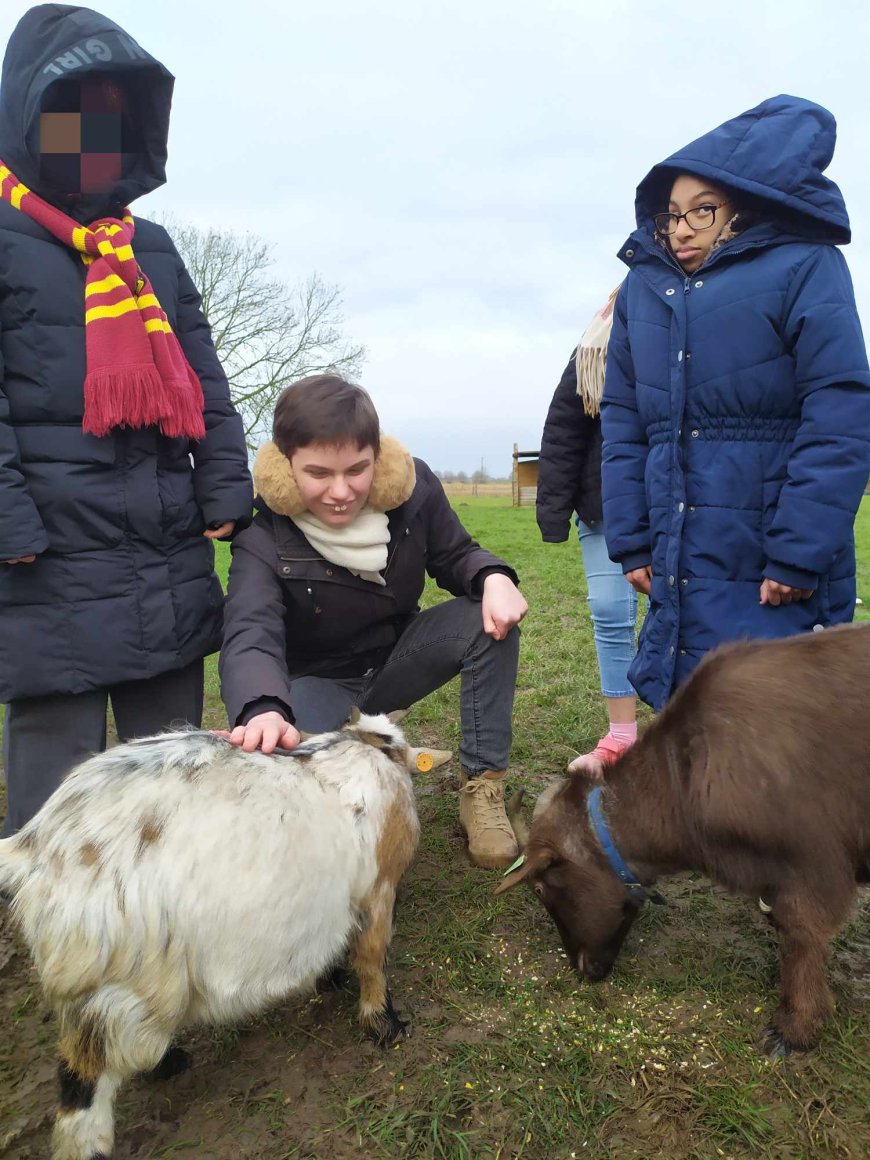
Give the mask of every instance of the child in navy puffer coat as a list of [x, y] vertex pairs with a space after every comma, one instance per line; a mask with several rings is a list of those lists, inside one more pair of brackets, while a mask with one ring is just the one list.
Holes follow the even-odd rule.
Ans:
[[602, 408], [604, 521], [609, 552], [638, 590], [649, 593], [650, 604], [630, 676], [641, 697], [658, 709], [708, 650], [723, 641], [746, 637], [777, 638], [852, 620], [855, 601], [854, 519], [870, 469], [870, 375], [849, 273], [838, 246], [850, 240], [849, 222], [840, 189], [824, 175], [837, 138], [833, 115], [803, 98], [778, 96], [722, 125], [653, 168], [637, 190], [637, 228], [619, 253], [630, 269], [616, 301]]

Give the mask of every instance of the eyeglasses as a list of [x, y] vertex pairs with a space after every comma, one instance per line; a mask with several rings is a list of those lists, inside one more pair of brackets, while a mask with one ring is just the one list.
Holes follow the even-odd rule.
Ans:
[[672, 235], [676, 230], [680, 221], [684, 219], [692, 230], [701, 231], [710, 228], [714, 223], [717, 210], [730, 203], [726, 201], [716, 205], [710, 204], [693, 208], [681, 214], [667, 212], [654, 215], [654, 222], [657, 233], [667, 236]]

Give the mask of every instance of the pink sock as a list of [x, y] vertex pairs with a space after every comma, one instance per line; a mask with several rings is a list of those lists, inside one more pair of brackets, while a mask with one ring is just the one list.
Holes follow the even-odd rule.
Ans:
[[624, 724], [616, 724], [611, 722], [609, 728], [609, 732], [612, 737], [626, 747], [635, 743], [637, 739], [638, 727], [636, 722]]

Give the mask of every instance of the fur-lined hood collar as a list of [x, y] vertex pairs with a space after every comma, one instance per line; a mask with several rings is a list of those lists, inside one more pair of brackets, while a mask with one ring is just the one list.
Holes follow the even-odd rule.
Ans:
[[[395, 438], [381, 434], [380, 451], [375, 464], [372, 487], [367, 501], [369, 506], [378, 511], [389, 512], [408, 500], [414, 491], [416, 476], [413, 458], [405, 447]], [[289, 461], [273, 442], [269, 441], [262, 445], [256, 455], [253, 471], [255, 490], [273, 512], [290, 517], [300, 515], [307, 509]]]

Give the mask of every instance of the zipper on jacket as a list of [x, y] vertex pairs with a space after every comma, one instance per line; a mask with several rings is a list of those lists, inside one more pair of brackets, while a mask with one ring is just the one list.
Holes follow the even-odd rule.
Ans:
[[397, 537], [392, 551], [384, 568], [383, 575], [385, 579], [391, 565], [396, 555], [400, 543], [409, 533], [409, 527], [406, 526], [405, 528], [401, 529]]

